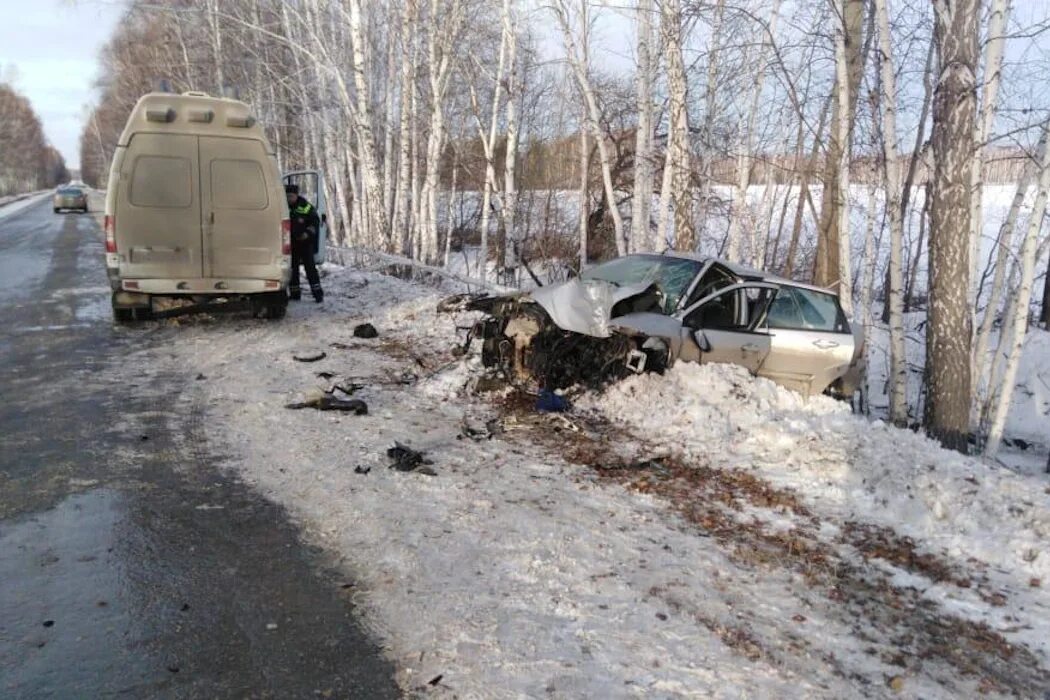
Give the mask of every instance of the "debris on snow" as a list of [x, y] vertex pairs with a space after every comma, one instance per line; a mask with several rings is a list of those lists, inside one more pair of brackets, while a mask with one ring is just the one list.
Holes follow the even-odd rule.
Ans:
[[323, 351], [318, 351], [314, 352], [298, 353], [293, 354], [293, 359], [299, 362], [308, 363], [316, 362], [326, 358], [327, 354]]
[[387, 456], [394, 460], [390, 467], [403, 472], [407, 472], [416, 471], [423, 474], [430, 475], [437, 475], [434, 471], [427, 466], [434, 464], [431, 460], [425, 457], [422, 452], [413, 449], [399, 442], [395, 441], [395, 445], [387, 450]]
[[356, 326], [353, 330], [353, 335], [358, 338], [371, 339], [378, 337], [378, 333], [375, 327], [370, 323], [364, 323]]
[[285, 408], [295, 410], [307, 408], [313, 408], [322, 411], [336, 411], [351, 412], [357, 415], [367, 415], [368, 407], [366, 403], [358, 399], [342, 399], [326, 394], [318, 396], [312, 396], [303, 401], [286, 404]]

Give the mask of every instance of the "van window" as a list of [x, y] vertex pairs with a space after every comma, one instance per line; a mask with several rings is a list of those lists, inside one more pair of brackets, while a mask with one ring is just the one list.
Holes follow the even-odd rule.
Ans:
[[189, 159], [164, 156], [140, 156], [135, 159], [131, 180], [129, 201], [134, 206], [160, 208], [186, 208], [192, 204], [191, 163]]
[[213, 159], [210, 166], [212, 202], [216, 209], [235, 209], [262, 210], [270, 206], [265, 178], [259, 162], [250, 160]]

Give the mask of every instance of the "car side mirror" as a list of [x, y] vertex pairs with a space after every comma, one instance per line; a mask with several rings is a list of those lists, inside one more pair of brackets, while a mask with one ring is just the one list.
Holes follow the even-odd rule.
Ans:
[[322, 213], [320, 217], [320, 220], [322, 224], [326, 224], [327, 222], [327, 215], [323, 213]]
[[703, 329], [699, 329], [694, 331], [693, 335], [696, 342], [702, 352], [711, 352], [711, 345]]

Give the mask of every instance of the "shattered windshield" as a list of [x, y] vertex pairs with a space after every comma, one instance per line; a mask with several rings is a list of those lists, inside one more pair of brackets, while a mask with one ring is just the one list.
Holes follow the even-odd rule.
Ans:
[[593, 279], [605, 281], [621, 286], [647, 282], [655, 282], [665, 296], [664, 305], [664, 313], [670, 313], [676, 308], [680, 299], [702, 267], [702, 263], [698, 261], [664, 256], [648, 255], [631, 255], [611, 260], [586, 269], [581, 273], [581, 280]]

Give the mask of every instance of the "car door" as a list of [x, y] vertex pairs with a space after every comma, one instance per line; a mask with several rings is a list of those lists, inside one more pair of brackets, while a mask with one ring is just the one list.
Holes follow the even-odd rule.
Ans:
[[269, 159], [262, 142], [252, 139], [200, 136], [199, 140], [202, 201], [202, 227], [204, 234], [204, 276], [212, 278], [238, 278], [259, 279], [272, 278], [281, 254], [275, 224], [281, 217], [274, 212], [282, 203], [272, 201], [264, 169]]
[[317, 211], [320, 221], [320, 227], [315, 248], [315, 263], [319, 264], [325, 261], [328, 235], [327, 210], [327, 204], [325, 194], [325, 183], [323, 175], [319, 170], [290, 171], [283, 175], [283, 183], [299, 185], [300, 195], [313, 204]]
[[683, 326], [692, 337], [693, 342], [683, 343], [680, 359], [705, 363], [728, 363], [742, 366], [753, 372], [759, 369], [770, 350], [769, 334], [755, 328], [764, 316], [766, 307], [777, 291], [777, 285], [756, 282], [731, 285], [706, 297], [683, 312]]
[[771, 340], [771, 348], [757, 374], [806, 394], [819, 394], [846, 372], [852, 359], [855, 342], [848, 323], [834, 294], [800, 287], [783, 286], [769, 307], [763, 325]]
[[201, 194], [199, 190], [197, 137], [185, 135], [140, 133], [133, 136], [119, 167], [114, 198], [115, 239], [121, 254], [120, 275], [132, 279], [165, 278], [198, 278], [202, 273]]

